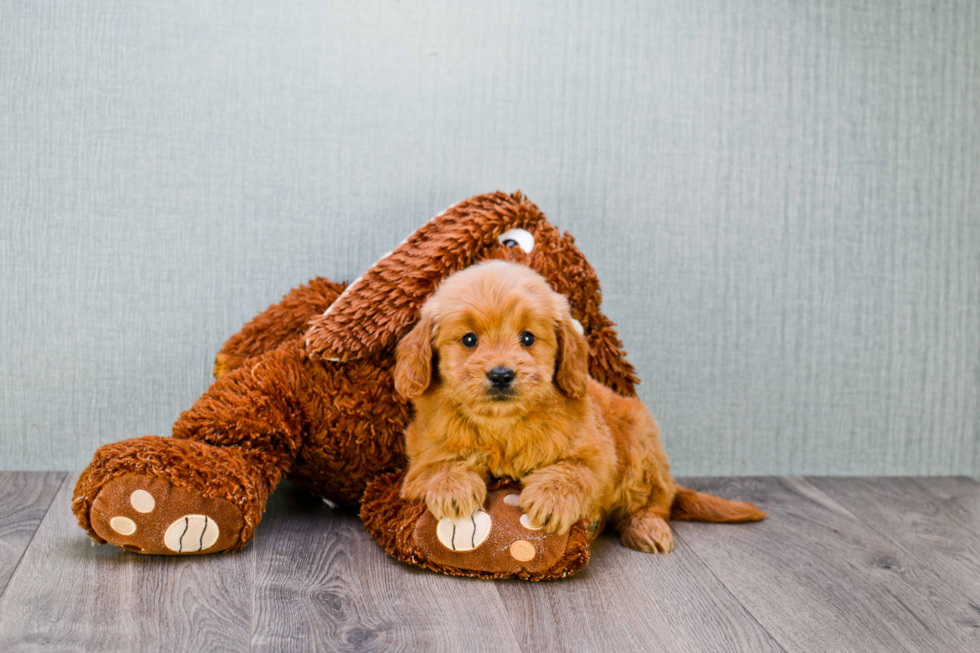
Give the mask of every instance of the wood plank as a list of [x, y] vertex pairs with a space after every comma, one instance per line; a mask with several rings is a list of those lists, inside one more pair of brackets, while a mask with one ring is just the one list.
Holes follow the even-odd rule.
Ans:
[[492, 582], [449, 577], [413, 568], [392, 560], [368, 536], [357, 516], [328, 509], [320, 500], [294, 488], [281, 488], [270, 500], [270, 510], [256, 536], [257, 563], [252, 643], [252, 651], [387, 651], [404, 650], [437, 651], [515, 651], [520, 650]]
[[942, 501], [941, 507], [944, 514], [958, 526], [967, 530], [976, 537], [980, 537], [980, 483], [970, 478], [962, 477], [915, 477], [908, 480], [914, 484], [937, 497]]
[[194, 651], [242, 651], [248, 648], [251, 595], [255, 553], [253, 546], [237, 554], [190, 557], [144, 556], [122, 551], [111, 546], [94, 547], [86, 534], [80, 530], [69, 506], [77, 475], [69, 475], [64, 481], [0, 601], [0, 650], [7, 652], [46, 649], [65, 651], [126, 651], [153, 650]]
[[66, 474], [65, 472], [0, 472], [0, 596], [2, 596], [9, 581], [21, 559]]
[[623, 547], [616, 538], [607, 534], [594, 541], [590, 564], [575, 577], [546, 583], [500, 582], [497, 588], [509, 612], [523, 650], [593, 651], [651, 650], [672, 652], [705, 651], [783, 651], [779, 646], [697, 558], [685, 542], [677, 537], [674, 552], [667, 556], [640, 553]]
[[835, 651], [886, 652], [934, 650], [977, 650], [976, 620], [958, 621], [963, 612], [962, 597], [926, 565], [886, 538], [821, 490], [799, 478], [689, 479], [690, 486], [722, 496], [750, 500], [771, 511], [768, 520], [750, 525], [675, 524], [676, 529], [708, 567], [787, 651], [831, 650]]
[[945, 559], [943, 564], [980, 564], [980, 558], [974, 559], [974, 551], [980, 548], [980, 484], [966, 477], [807, 477], [806, 481], [832, 497], [871, 526], [893, 541], [904, 546], [927, 562], [933, 562], [937, 555]]
[[943, 597], [947, 605], [946, 619], [974, 637], [976, 650], [980, 650], [980, 485], [968, 479], [908, 478], [823, 478], [807, 478], [807, 481], [833, 498], [890, 542], [914, 558], [934, 576], [949, 586], [950, 590]]

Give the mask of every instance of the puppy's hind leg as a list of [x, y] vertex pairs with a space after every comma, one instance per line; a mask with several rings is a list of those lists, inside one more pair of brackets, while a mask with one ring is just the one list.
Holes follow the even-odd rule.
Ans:
[[674, 548], [672, 532], [667, 520], [669, 516], [669, 508], [665, 509], [660, 506], [648, 506], [631, 515], [620, 524], [621, 541], [624, 546], [643, 552], [652, 553], [670, 553]]

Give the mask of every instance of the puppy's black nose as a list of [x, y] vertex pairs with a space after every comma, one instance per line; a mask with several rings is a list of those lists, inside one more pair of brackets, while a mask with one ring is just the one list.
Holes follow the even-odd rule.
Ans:
[[507, 389], [512, 383], [515, 377], [515, 372], [509, 368], [503, 367], [495, 367], [487, 373], [487, 377], [493, 387], [500, 390]]

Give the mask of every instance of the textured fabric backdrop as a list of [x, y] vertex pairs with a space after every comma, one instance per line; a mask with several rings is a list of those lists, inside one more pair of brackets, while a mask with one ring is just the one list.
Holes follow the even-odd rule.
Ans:
[[606, 313], [617, 322], [679, 474], [980, 474], [980, 2], [923, 3], [913, 0], [737, 0], [420, 2], [292, 0], [265, 2], [3, 0], [0, 17], [0, 468], [81, 468], [99, 443], [168, 430], [172, 422], [208, 385], [215, 350], [246, 320], [312, 275], [352, 279], [430, 216], [480, 191], [523, 189], [558, 226], [574, 234], [604, 282]]

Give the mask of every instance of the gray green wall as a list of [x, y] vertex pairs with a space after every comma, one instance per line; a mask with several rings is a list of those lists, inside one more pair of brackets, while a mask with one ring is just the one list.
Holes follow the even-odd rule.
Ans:
[[603, 279], [606, 312], [616, 321], [642, 379], [641, 394], [659, 419], [676, 472], [683, 474], [980, 474], [980, 4], [972, 0], [926, 3], [909, 0], [728, 0], [511, 2], [387, 1], [180, 2], [5, 0], [0, 3], [0, 467], [17, 469], [80, 468], [98, 444], [148, 433], [167, 434], [172, 421], [208, 386], [213, 353], [245, 320], [312, 275], [353, 278], [421, 223], [453, 202], [490, 189], [523, 189], [560, 227], [573, 233]]

